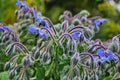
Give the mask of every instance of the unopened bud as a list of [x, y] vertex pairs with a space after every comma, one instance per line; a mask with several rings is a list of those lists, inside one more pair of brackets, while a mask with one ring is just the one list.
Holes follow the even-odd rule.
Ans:
[[72, 22], [74, 26], [80, 25], [81, 23], [82, 22], [78, 19], [74, 19]]
[[82, 10], [80, 13], [81, 16], [89, 16], [91, 14], [86, 10]]
[[15, 50], [15, 46], [13, 44], [9, 44], [6, 49], [6, 55], [11, 55]]
[[98, 26], [94, 26], [94, 32], [97, 33], [98, 33], [100, 29], [99, 28]]
[[76, 66], [78, 63], [80, 59], [79, 53], [76, 52], [73, 56], [72, 59], [72, 66]]
[[15, 71], [13, 70], [11, 70], [9, 75], [9, 79], [12, 80], [13, 79], [15, 75]]
[[38, 51], [37, 50], [34, 54], [34, 58], [37, 59], [40, 57], [40, 52]]
[[38, 40], [37, 43], [37, 47], [40, 47], [44, 44], [43, 39], [44, 38], [42, 38]]
[[5, 71], [9, 70], [10, 66], [11, 66], [10, 62], [6, 62], [5, 66], [4, 64], [4, 69]]
[[24, 66], [25, 67], [26, 67], [30, 65], [32, 61], [31, 59], [31, 55], [29, 53], [28, 55], [24, 57], [22, 61]]
[[75, 40], [69, 40], [67, 44], [67, 49], [68, 55], [72, 56], [76, 51], [76, 44]]
[[112, 51], [115, 52], [117, 52], [119, 51], [119, 43], [114, 41], [111, 43], [110, 44], [108, 48]]
[[34, 55], [35, 51], [36, 53], [37, 47], [33, 47], [32, 50], [32, 55]]
[[94, 34], [93, 30], [88, 29], [90, 28], [85, 28], [84, 31], [84, 35], [87, 39], [91, 39], [94, 35]]
[[84, 36], [85, 35], [81, 34], [79, 40], [80, 42], [84, 42]]
[[19, 12], [17, 9], [15, 12], [16, 17], [17, 15], [18, 17]]
[[48, 63], [50, 62], [51, 58], [49, 53], [43, 53], [42, 58], [43, 62]]
[[62, 15], [59, 17], [59, 21], [62, 22], [64, 21], [64, 15]]
[[28, 12], [24, 15], [24, 19], [28, 19], [32, 17], [32, 14], [29, 12]]

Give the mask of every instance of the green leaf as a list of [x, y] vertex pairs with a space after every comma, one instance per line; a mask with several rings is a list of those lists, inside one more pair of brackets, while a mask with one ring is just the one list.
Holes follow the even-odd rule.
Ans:
[[17, 62], [18, 64], [21, 63], [22, 60], [25, 55], [26, 54], [20, 54], [18, 57]]
[[102, 80], [112, 80], [112, 76], [107, 76], [109, 77], [106, 77]]
[[9, 73], [7, 72], [1, 72], [0, 75], [0, 80], [9, 80]]
[[64, 53], [64, 49], [63, 46], [57, 46], [56, 49], [57, 54], [62, 55]]
[[36, 73], [36, 80], [44, 80], [45, 76], [45, 70], [43, 66], [39, 66], [38, 68], [37, 66]]
[[60, 62], [59, 66], [59, 70], [63, 70], [64, 67], [68, 65], [70, 65], [70, 57], [68, 57], [64, 59]]

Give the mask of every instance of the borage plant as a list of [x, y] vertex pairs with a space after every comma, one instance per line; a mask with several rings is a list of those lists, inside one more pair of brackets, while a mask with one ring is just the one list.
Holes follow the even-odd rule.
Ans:
[[90, 19], [89, 14], [90, 13], [85, 10], [83, 10], [77, 14], [76, 15], [72, 15], [71, 11], [66, 11], [59, 17], [59, 21], [61, 21], [57, 24], [53, 24], [51, 20], [48, 18], [44, 16], [39, 12], [37, 12], [37, 8], [35, 7], [31, 7], [25, 2], [23, 2], [19, 0], [17, 0], [16, 5], [19, 6], [19, 9], [15, 11], [16, 16], [18, 22], [13, 25], [18, 28], [17, 29], [17, 34], [11, 27], [6, 25], [2, 23], [0, 25], [0, 31], [4, 31], [1, 35], [1, 43], [5, 47], [6, 45], [6, 50], [5, 54], [11, 57], [11, 59], [5, 64], [4, 69], [5, 71], [9, 71], [9, 79], [12, 80], [100, 80], [107, 79], [111, 80], [116, 79], [120, 79], [120, 55], [117, 53], [120, 53], [120, 35], [118, 35], [114, 37], [110, 40], [103, 42], [99, 39], [95, 40], [91, 40], [98, 31], [99, 31], [99, 27], [102, 23], [107, 22], [109, 21], [99, 16], [91, 17]]

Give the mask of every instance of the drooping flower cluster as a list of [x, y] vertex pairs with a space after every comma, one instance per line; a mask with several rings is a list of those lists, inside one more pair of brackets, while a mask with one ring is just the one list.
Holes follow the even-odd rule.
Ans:
[[[0, 30], [9, 31], [13, 37], [9, 40], [11, 41], [7, 46], [6, 51], [6, 55], [9, 56], [13, 56], [5, 65], [4, 69], [10, 71], [9, 76], [10, 79], [29, 79], [33, 78], [37, 80], [48, 79], [59, 80], [67, 79], [76, 80], [98, 80], [98, 78], [103, 79], [99, 77], [104, 76], [105, 72], [103, 72], [104, 74], [101, 74], [101, 71], [104, 71], [106, 68], [106, 72], [110, 73], [110, 75], [112, 75], [110, 71], [112, 69], [114, 69], [114, 67], [119, 67], [120, 55], [119, 56], [120, 37], [119, 35], [115, 36], [112, 40], [104, 42], [98, 39], [96, 40], [92, 40], [93, 36], [94, 37], [95, 33], [99, 31], [99, 26], [103, 23], [109, 21], [106, 19], [104, 19], [98, 16], [93, 17], [89, 19], [89, 14], [90, 13], [85, 10], [84, 10], [74, 16], [70, 11], [66, 11], [59, 17], [60, 23], [56, 24], [53, 24], [51, 20], [41, 15], [37, 12], [36, 7], [31, 7], [25, 2], [23, 2], [19, 0], [17, 0], [15, 4], [21, 8], [16, 11], [16, 15], [18, 22], [14, 24], [16, 25], [18, 29], [18, 33], [21, 35], [16, 36], [16, 33], [12, 29], [5, 25], [0, 25]], [[117, 65], [111, 65], [113, 61]], [[1, 37], [3, 36], [4, 38], [4, 32]], [[115, 71], [117, 74], [117, 69]], [[102, 64], [104, 64], [104, 68], [103, 66]]]

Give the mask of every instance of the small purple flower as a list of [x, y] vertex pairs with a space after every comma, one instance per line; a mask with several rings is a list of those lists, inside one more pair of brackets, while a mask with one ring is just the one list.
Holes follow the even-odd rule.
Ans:
[[109, 50], [109, 51], [106, 52], [107, 58], [108, 60], [112, 60], [113, 58], [113, 52]]
[[36, 12], [37, 11], [33, 11], [33, 15], [36, 21], [39, 20]]
[[45, 25], [46, 28], [50, 28], [48, 23], [44, 20], [41, 20], [41, 23]]
[[36, 21], [41, 21], [42, 19], [38, 17], [37, 12], [33, 9], [32, 13], [33, 11], [33, 17], [34, 17]]
[[100, 49], [98, 49], [97, 52], [98, 54], [101, 58], [105, 56], [105, 54], [104, 50]]
[[30, 65], [31, 65], [32, 59], [31, 60], [31, 55], [29, 54], [27, 54], [23, 59], [22, 61], [25, 68]]
[[48, 42], [48, 37], [45, 32], [42, 31], [38, 28], [31, 26], [29, 26], [28, 29], [29, 32], [35, 33], [36, 31], [37, 35], [44, 37]]
[[28, 5], [25, 3], [21, 3], [21, 8], [26, 11], [30, 10], [29, 9]]
[[106, 62], [106, 60], [104, 59], [100, 59], [101, 64], [102, 63]]
[[82, 34], [79, 32], [74, 32], [72, 36], [75, 40], [76, 39]]
[[72, 59], [72, 65], [75, 66], [77, 65], [80, 59], [79, 53], [76, 52], [73, 56]]
[[28, 31], [34, 33], [35, 31], [36, 33], [38, 29], [34, 27], [30, 26], [28, 27]]
[[112, 51], [108, 50], [106, 51], [107, 59], [109, 60], [113, 60], [114, 59], [118, 61], [119, 59], [118, 58]]
[[48, 37], [45, 32], [44, 32], [39, 29], [38, 32], [38, 34], [45, 38], [46, 40], [47, 41], [48, 41]]
[[95, 26], [99, 26], [101, 24], [105, 22], [108, 22], [108, 20], [104, 19], [96, 19], [98, 20], [94, 20], [93, 24], [94, 22]]
[[21, 7], [23, 10], [28, 11], [29, 9], [28, 5], [24, 2], [22, 2], [19, 0], [17, 0], [16, 5]]
[[0, 26], [0, 31], [5, 30], [9, 31], [12, 30], [9, 26]]
[[45, 25], [46, 28], [50, 28], [48, 23], [44, 20], [38, 17], [38, 16], [35, 10], [33, 10], [33, 15], [36, 21], [40, 22]]
[[21, 5], [21, 1], [19, 0], [17, 0], [16, 3], [17, 6], [20, 6]]

